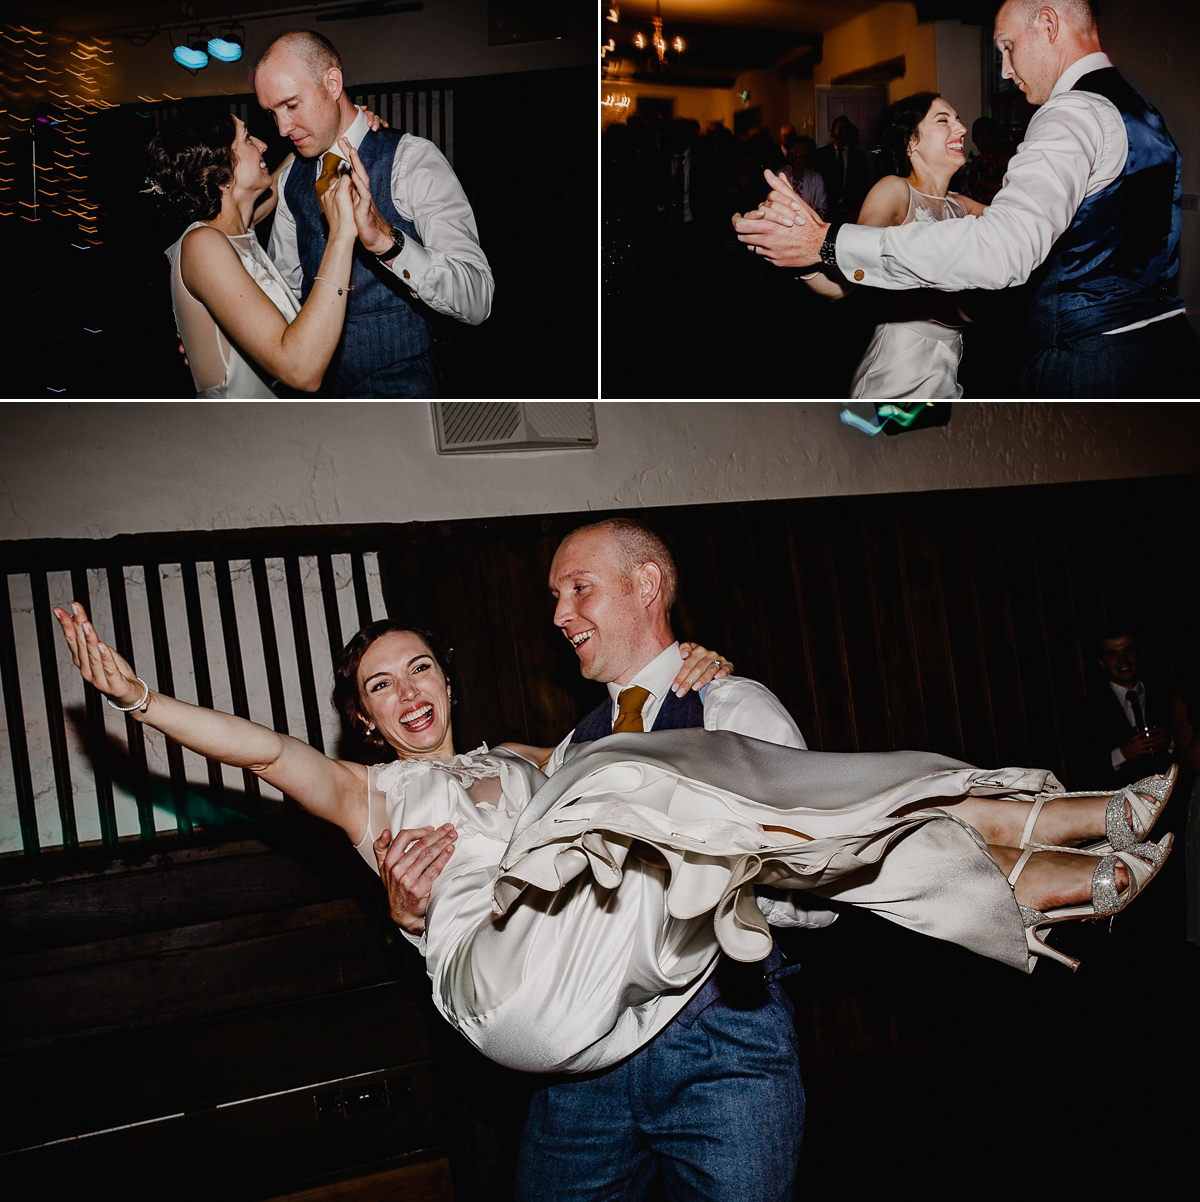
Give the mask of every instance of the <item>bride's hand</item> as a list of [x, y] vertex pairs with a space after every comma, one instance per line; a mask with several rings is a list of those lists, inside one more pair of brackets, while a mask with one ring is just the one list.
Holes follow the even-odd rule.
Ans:
[[331, 183], [320, 200], [321, 207], [329, 225], [330, 243], [342, 240], [353, 240], [356, 235], [354, 190], [349, 176], [341, 175]]
[[135, 704], [143, 697], [145, 687], [126, 660], [110, 647], [99, 640], [84, 608], [77, 602], [72, 601], [69, 612], [57, 606], [53, 607], [53, 611], [61, 626], [74, 663], [83, 678], [121, 707], [127, 708]]
[[671, 687], [677, 696], [682, 697], [690, 690], [698, 690], [715, 679], [724, 677], [732, 673], [734, 664], [719, 654], [709, 650], [699, 643], [683, 642], [680, 646], [680, 652], [684, 659], [684, 663]]

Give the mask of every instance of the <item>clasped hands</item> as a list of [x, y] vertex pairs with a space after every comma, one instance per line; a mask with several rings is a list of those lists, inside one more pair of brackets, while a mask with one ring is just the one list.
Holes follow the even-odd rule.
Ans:
[[731, 220], [739, 239], [755, 253], [764, 256], [778, 267], [806, 267], [820, 262], [820, 250], [829, 228], [784, 179], [767, 170], [763, 173], [772, 190], [769, 196], [757, 210], [743, 214], [734, 214]]
[[[391, 226], [378, 211], [371, 195], [369, 177], [359, 156], [346, 137], [338, 138], [338, 146], [350, 168], [333, 181], [320, 200], [322, 210], [330, 224], [331, 234], [338, 219], [348, 220], [351, 215], [357, 236], [367, 250], [376, 254], [386, 251], [392, 244]], [[335, 217], [339, 205], [344, 206], [343, 210]]]

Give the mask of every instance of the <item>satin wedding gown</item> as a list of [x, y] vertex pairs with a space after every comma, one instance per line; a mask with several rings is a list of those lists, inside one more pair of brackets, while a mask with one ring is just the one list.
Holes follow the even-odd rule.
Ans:
[[[962, 354], [961, 328], [926, 319], [906, 320], [900, 316], [877, 327], [852, 380], [850, 398], [897, 399], [954, 399], [963, 395], [956, 376]], [[908, 211], [902, 225], [917, 221], [938, 221], [962, 218], [967, 215], [962, 205], [951, 197], [935, 197], [919, 193], [909, 185], [910, 194]], [[906, 300], [903, 293], [888, 298], [901, 312], [907, 304], [920, 305], [922, 299], [919, 294]]]
[[[238, 348], [227, 339], [204, 305], [187, 290], [180, 273], [180, 249], [184, 240], [191, 231], [208, 223], [195, 221], [165, 253], [171, 264], [171, 293], [176, 322], [191, 368], [197, 399], [277, 399], [273, 379], [256, 364], [242, 355]], [[240, 236], [226, 235], [250, 276], [290, 323], [299, 312], [299, 305], [252, 230]]]
[[[754, 883], [803, 890], [872, 910], [904, 926], [953, 942], [1028, 972], [1031, 968], [1021, 917], [1010, 888], [976, 831], [935, 807], [967, 795], [1030, 800], [1040, 792], [1062, 790], [1051, 772], [1014, 768], [986, 771], [937, 755], [918, 752], [839, 754], [793, 750], [728, 732], [685, 730], [610, 737], [582, 748], [549, 780], [518, 755], [484, 749], [448, 760], [406, 760], [370, 768], [368, 829], [357, 848], [374, 871], [373, 841], [381, 831], [452, 822], [460, 832], [454, 853], [432, 890], [422, 944], [438, 1010], [489, 1058], [518, 1070], [584, 1072], [613, 1065], [652, 1038], [679, 1012], [711, 972], [721, 951], [739, 960], [760, 960], [771, 951], [771, 935], [753, 896]], [[499, 775], [503, 797], [497, 806], [473, 803], [468, 789], [478, 780]], [[806, 842], [780, 845], [761, 825], [786, 826], [814, 837]], [[657, 848], [668, 865], [650, 864], [629, 851], [635, 840]], [[899, 819], [894, 811], [922, 802], [924, 807]]]

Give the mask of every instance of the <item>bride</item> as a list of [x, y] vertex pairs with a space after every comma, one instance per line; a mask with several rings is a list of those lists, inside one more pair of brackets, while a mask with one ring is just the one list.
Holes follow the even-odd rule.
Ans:
[[[879, 122], [879, 148], [887, 174], [868, 192], [857, 223], [882, 228], [918, 221], [942, 221], [982, 215], [986, 207], [969, 197], [948, 191], [951, 179], [965, 164], [963, 144], [967, 129], [949, 104], [935, 93], [921, 92], [902, 99], [885, 110]], [[854, 398], [958, 398], [963, 394], [956, 377], [962, 353], [961, 327], [969, 320], [952, 295], [915, 290], [884, 295], [880, 301], [888, 307], [890, 319], [878, 325], [851, 382], [850, 396]], [[832, 300], [843, 298], [856, 287], [835, 266], [824, 266], [801, 277], [813, 291]], [[785, 181], [768, 173], [768, 180], [776, 191], [795, 194]]]
[[330, 232], [314, 289], [301, 307], [253, 233], [253, 222], [273, 205], [261, 202], [274, 184], [262, 158], [266, 144], [251, 136], [242, 120], [226, 110], [213, 108], [188, 111], [166, 122], [150, 142], [150, 190], [166, 213], [184, 231], [167, 252], [171, 265], [171, 291], [176, 320], [199, 399], [275, 399], [275, 382], [306, 392], [316, 392], [337, 345], [344, 321], [356, 232], [355, 213], [370, 206], [369, 181], [355, 150], [341, 142], [353, 170], [330, 185], [320, 201]]
[[[393, 621], [373, 622], [350, 641], [335, 667], [335, 701], [343, 715], [395, 761], [367, 766], [326, 757], [307, 744], [240, 718], [193, 706], [149, 689], [119, 654], [99, 640], [81, 605], [55, 611], [77, 668], [114, 706], [202, 755], [255, 772], [315, 814], [341, 827], [367, 862], [385, 873], [429, 873], [427, 854], [408, 848], [416, 836], [432, 834], [457, 847], [434, 856], [445, 867], [432, 886], [422, 944], [438, 1010], [489, 1058], [526, 1072], [589, 1071], [615, 1064], [652, 1038], [682, 1009], [712, 971], [721, 950], [743, 961], [766, 957], [772, 940], [754, 898], [754, 884], [813, 890], [1029, 971], [1035, 954], [1075, 963], [1036, 935], [1041, 926], [1117, 912], [1158, 872], [1172, 841], [1146, 842], [1174, 779], [1155, 776], [1117, 794], [1064, 794], [1050, 772], [1015, 768], [989, 772], [921, 751], [843, 755], [791, 750], [728, 732], [689, 730], [611, 736], [581, 748], [548, 782], [536, 766], [550, 750], [511, 745], [456, 755], [450, 718], [451, 684], [429, 637]], [[676, 682], [677, 690], [704, 684], [718, 662], [701, 652]]]

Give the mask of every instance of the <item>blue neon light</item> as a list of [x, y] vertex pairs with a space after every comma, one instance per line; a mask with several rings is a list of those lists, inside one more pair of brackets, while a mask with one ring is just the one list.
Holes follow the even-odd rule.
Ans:
[[202, 69], [208, 65], [209, 57], [203, 50], [193, 50], [188, 45], [176, 45], [173, 51], [173, 59], [182, 66], [191, 70]]
[[227, 40], [219, 37], [212, 37], [207, 44], [209, 56], [222, 62], [236, 62], [242, 57], [243, 48], [240, 42]]

